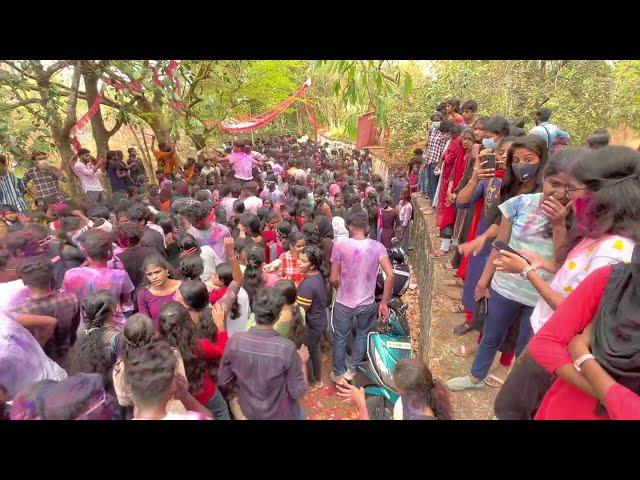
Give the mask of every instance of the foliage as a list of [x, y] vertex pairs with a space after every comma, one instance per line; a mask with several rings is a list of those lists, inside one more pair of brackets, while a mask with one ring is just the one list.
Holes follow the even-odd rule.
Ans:
[[325, 68], [331, 79], [331, 89], [334, 96], [340, 99], [341, 106], [348, 109], [349, 114], [344, 122], [345, 131], [350, 137], [355, 138], [357, 122], [357, 117], [367, 111], [374, 111], [376, 124], [383, 131], [388, 125], [387, 113], [389, 100], [396, 92], [401, 92], [404, 98], [412, 89], [412, 78], [410, 74], [400, 69], [397, 62], [385, 60], [322, 60], [316, 63], [320, 69]]
[[396, 95], [390, 109], [389, 122], [393, 132], [390, 149], [405, 153], [417, 142], [424, 139], [426, 132], [426, 124], [438, 104], [451, 98], [457, 98], [462, 102], [474, 98], [478, 103], [480, 116], [503, 116], [511, 120], [525, 119], [527, 130], [533, 127], [534, 111], [543, 106], [553, 110], [551, 121], [570, 133], [572, 144], [579, 145], [595, 130], [601, 128], [615, 129], [623, 122], [632, 123], [637, 129], [640, 118], [640, 98], [638, 94], [640, 74], [640, 62], [570, 61], [458, 61], [430, 61], [431, 77], [414, 75], [414, 91], [408, 102]]

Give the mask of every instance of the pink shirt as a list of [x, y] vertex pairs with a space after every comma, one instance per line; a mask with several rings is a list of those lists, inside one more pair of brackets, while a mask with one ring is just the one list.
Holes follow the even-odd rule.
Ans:
[[133, 292], [135, 288], [131, 281], [129, 276], [125, 270], [105, 268], [76, 267], [71, 269], [66, 272], [61, 286], [60, 291], [74, 294], [80, 303], [92, 293], [102, 289], [109, 290], [114, 296], [117, 302], [115, 315], [113, 321], [118, 327], [123, 327], [125, 322], [123, 312], [128, 311], [133, 309], [133, 303], [129, 303], [124, 305], [120, 303], [121, 296]]
[[252, 172], [253, 158], [249, 155], [242, 152], [233, 153], [228, 156], [229, 164], [233, 167], [235, 174], [235, 178], [243, 180], [252, 180], [253, 176]]
[[380, 242], [370, 239], [357, 240], [352, 238], [348, 238], [334, 245], [331, 255], [331, 263], [340, 263], [340, 275], [336, 301], [350, 308], [354, 308], [363, 305], [369, 305], [375, 301], [375, 288], [380, 260], [387, 256], [387, 250]]

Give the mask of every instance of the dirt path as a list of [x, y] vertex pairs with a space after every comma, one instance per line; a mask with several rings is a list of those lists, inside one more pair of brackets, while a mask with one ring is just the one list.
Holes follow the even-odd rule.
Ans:
[[[453, 280], [453, 270], [446, 270], [445, 266], [449, 265], [452, 255], [448, 255], [434, 260], [434, 283], [430, 340], [430, 367], [435, 377], [443, 381], [455, 376], [461, 376], [469, 373], [473, 357], [457, 357], [450, 350], [463, 342], [469, 345], [477, 338], [476, 332], [471, 332], [462, 337], [453, 334], [453, 328], [464, 320], [464, 314], [451, 312], [458, 302], [452, 298], [461, 298], [462, 288], [445, 286], [445, 283]], [[498, 390], [490, 387], [485, 387], [484, 391], [450, 392], [454, 419], [491, 419], [493, 415], [493, 403]], [[439, 248], [440, 242], [435, 224], [435, 215], [427, 215], [431, 245], [435, 248]], [[421, 206], [426, 205], [425, 199], [418, 197], [416, 201]], [[415, 214], [424, 215], [421, 211]]]

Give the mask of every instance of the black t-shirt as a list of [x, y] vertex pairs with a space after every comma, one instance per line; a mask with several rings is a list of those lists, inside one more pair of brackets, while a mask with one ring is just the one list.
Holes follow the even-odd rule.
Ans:
[[144, 272], [142, 270], [142, 265], [146, 257], [153, 255], [158, 253], [156, 249], [150, 247], [139, 245], [131, 248], [120, 253], [117, 257], [122, 263], [133, 284], [136, 289], [144, 282], [145, 278]]
[[315, 330], [324, 331], [327, 326], [327, 307], [328, 301], [327, 288], [324, 277], [320, 273], [308, 276], [300, 283], [298, 288], [297, 303], [305, 310], [307, 326], [311, 329]]

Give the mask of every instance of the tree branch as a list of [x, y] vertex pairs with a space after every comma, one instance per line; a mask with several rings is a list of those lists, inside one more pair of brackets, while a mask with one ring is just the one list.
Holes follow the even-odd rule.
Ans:
[[40, 103], [41, 102], [37, 99], [24, 99], [12, 104], [1, 104], [0, 107], [0, 111], [6, 111], [13, 110], [17, 108], [36, 103]]
[[123, 124], [123, 120], [122, 118], [118, 118], [114, 126], [111, 130], [107, 130], [107, 135], [110, 137], [114, 135], [120, 129]]
[[81, 73], [80, 69], [76, 66], [74, 66], [74, 71], [71, 84], [70, 93], [67, 104], [67, 120], [66, 122], [69, 126], [75, 123], [77, 115], [76, 116], [76, 111]]
[[3, 60], [2, 63], [4, 63], [8, 65], [17, 71], [22, 75], [33, 80], [37, 81], [38, 79], [36, 76], [28, 73], [23, 69], [15, 64], [15, 62], [11, 61]]
[[59, 61], [55, 63], [46, 69], [45, 68], [44, 75], [45, 73], [45, 78], [49, 78], [55, 74], [58, 71], [68, 66], [72, 65], [76, 62], [72, 60], [62, 60], [64, 61]]

